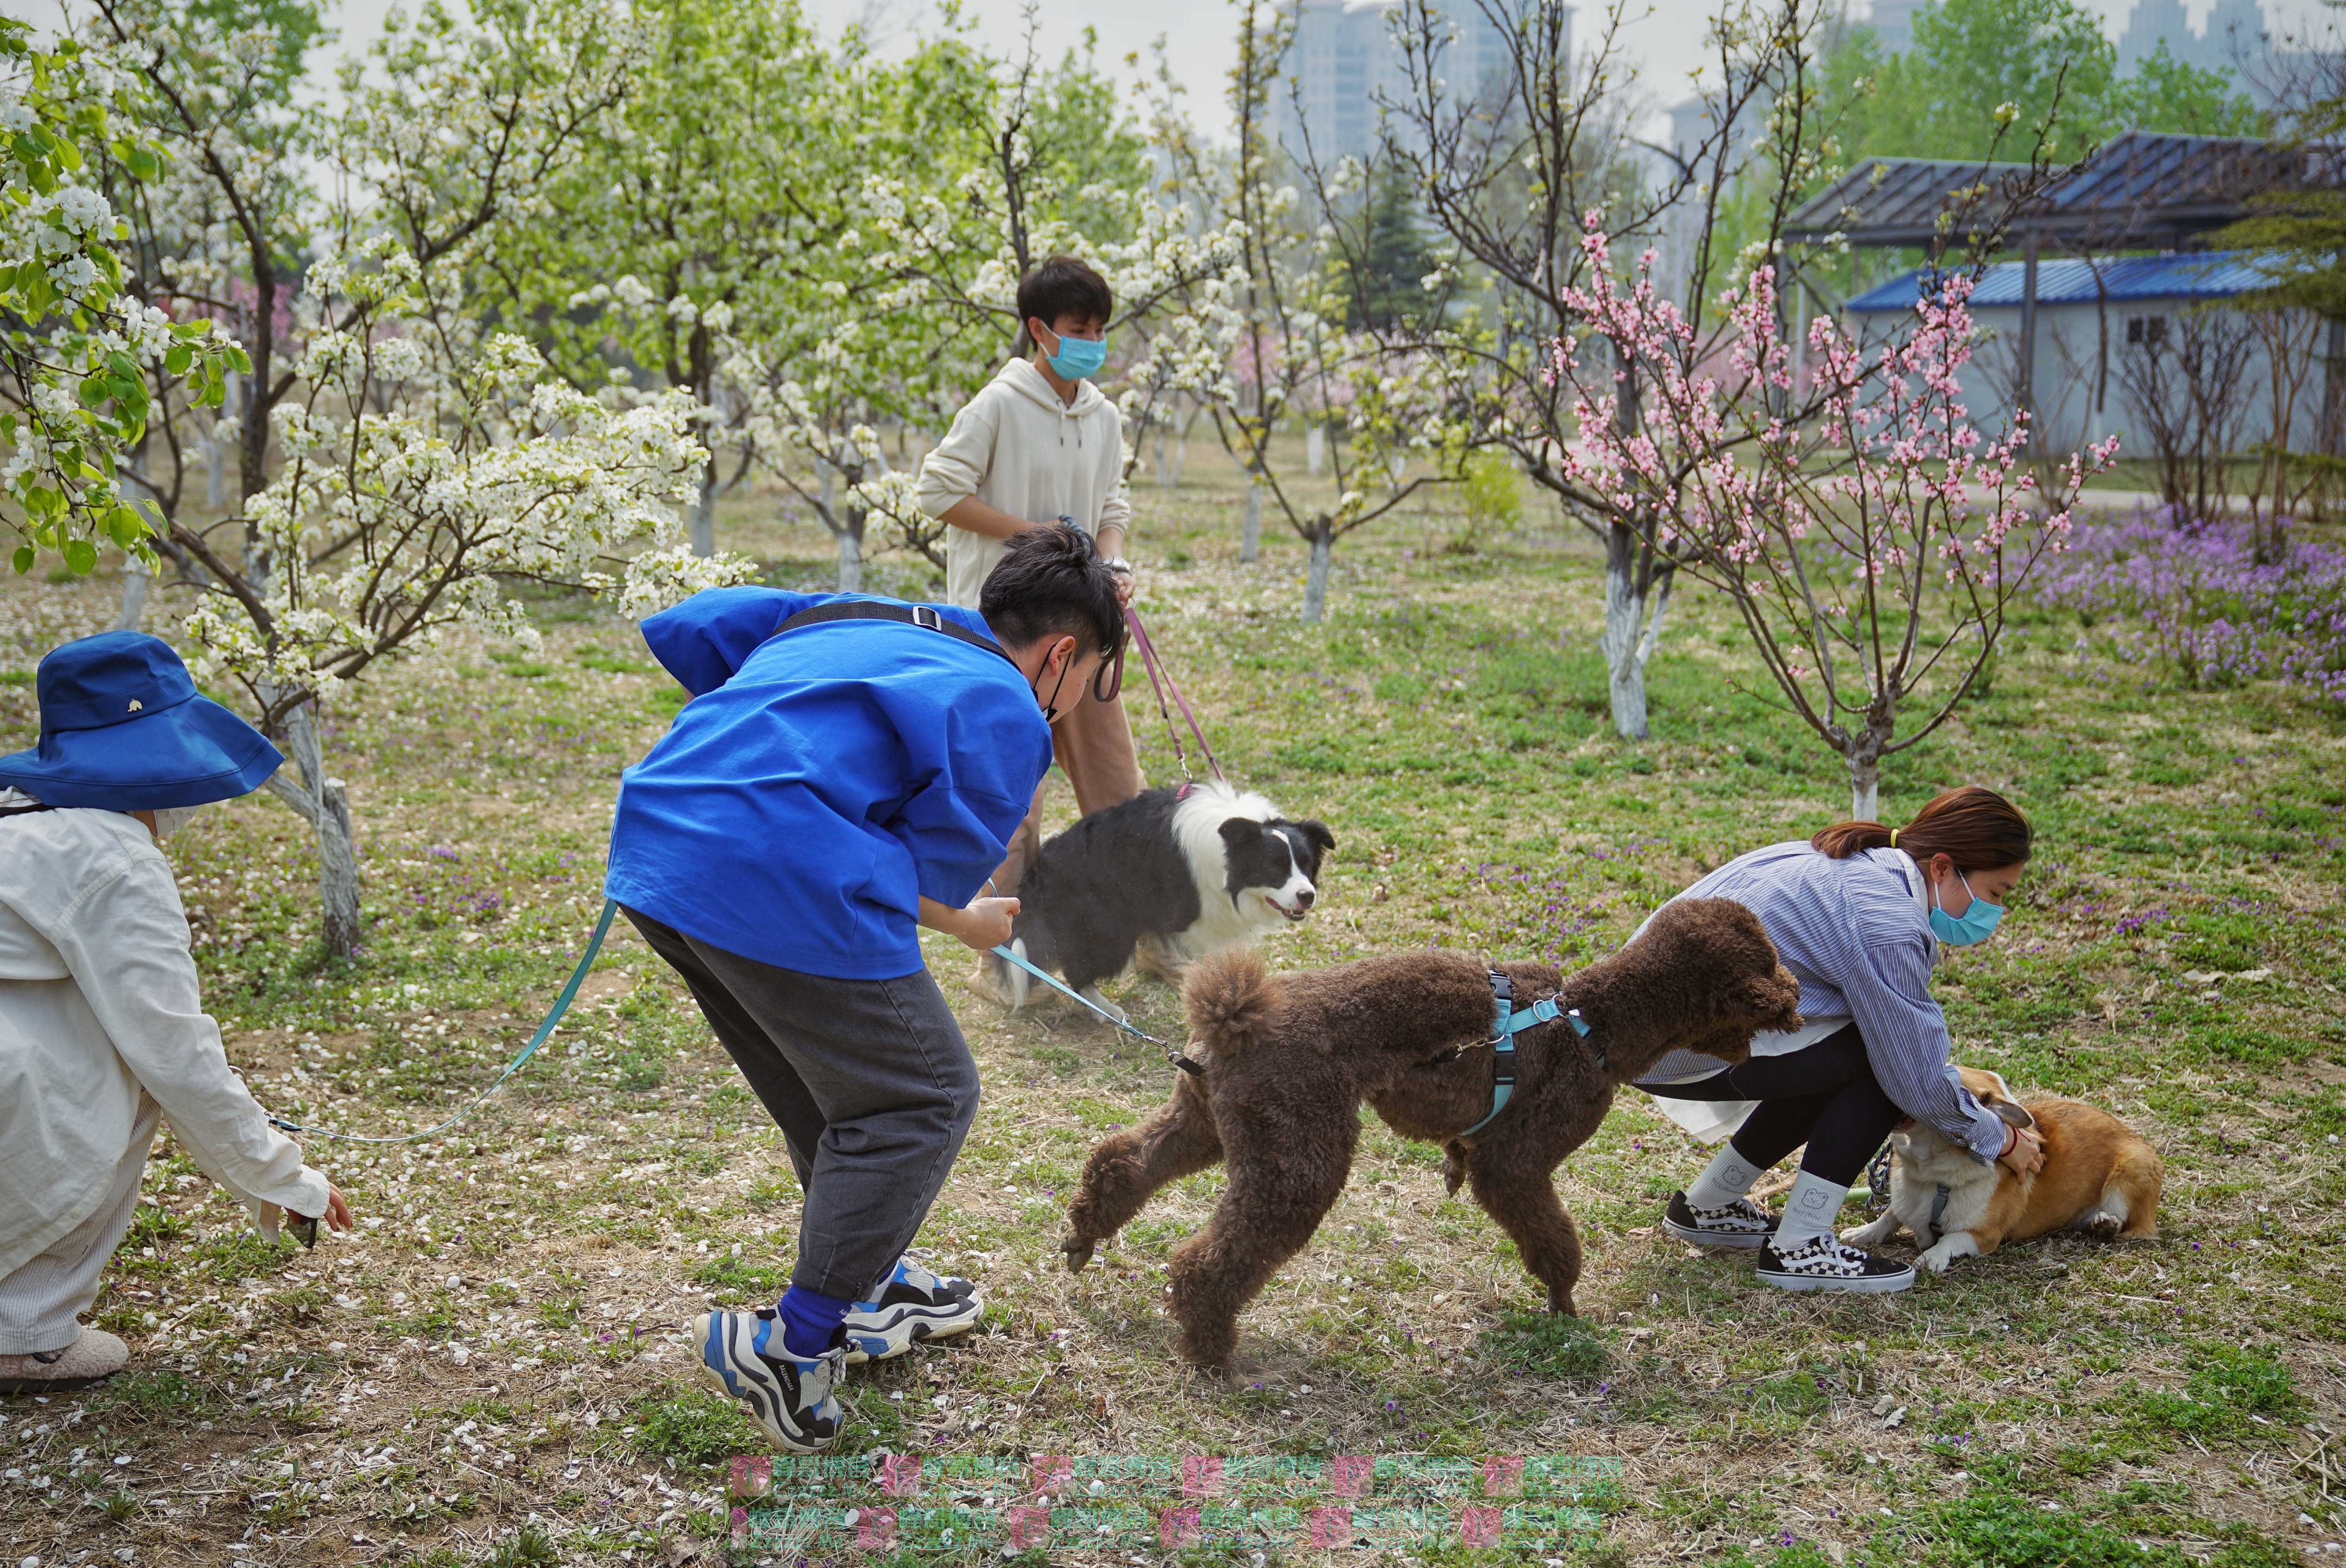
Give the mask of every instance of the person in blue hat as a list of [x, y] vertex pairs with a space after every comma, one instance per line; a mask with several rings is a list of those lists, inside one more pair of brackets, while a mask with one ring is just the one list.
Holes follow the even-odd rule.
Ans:
[[962, 1147], [979, 1099], [976, 1064], [923, 959], [917, 925], [941, 931], [982, 952], [1008, 940], [1016, 899], [980, 896], [1052, 760], [1052, 731], [1124, 637], [1117, 575], [1081, 529], [1046, 524], [1017, 535], [986, 579], [976, 609], [750, 587], [708, 590], [643, 621], [646, 644], [693, 697], [650, 753], [623, 774], [605, 886], [650, 945], [684, 979], [715, 1033], [779, 1125], [804, 1196], [790, 1286], [773, 1309], [708, 1313], [694, 1325], [703, 1376], [749, 1409], [783, 1449], [815, 1452], [837, 1437], [842, 1408], [832, 1394], [849, 1361], [887, 1358], [975, 1324], [983, 1303], [970, 1280], [938, 1277], [905, 1255]]
[[251, 1207], [263, 1234], [274, 1238], [281, 1214], [345, 1230], [352, 1217], [342, 1194], [274, 1127], [229, 1064], [217, 1023], [202, 1010], [189, 931], [170, 867], [157, 845], [203, 805], [245, 794], [264, 783], [284, 759], [260, 731], [199, 693], [179, 657], [158, 637], [116, 631], [65, 643], [44, 657], [36, 675], [41, 728], [36, 747], [0, 758], [0, 1392], [79, 1388], [121, 1369], [128, 1357], [122, 1339], [78, 1322], [96, 1298], [102, 1270], [130, 1223], [152, 1137], [164, 1121], [198, 1166]]

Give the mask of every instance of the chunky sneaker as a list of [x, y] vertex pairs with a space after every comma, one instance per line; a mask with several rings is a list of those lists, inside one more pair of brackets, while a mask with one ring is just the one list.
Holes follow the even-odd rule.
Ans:
[[918, 1342], [964, 1333], [976, 1323], [984, 1306], [971, 1280], [939, 1277], [907, 1257], [900, 1258], [874, 1299], [854, 1303], [843, 1322], [849, 1364], [902, 1355]]
[[1845, 1243], [1829, 1233], [1813, 1237], [1780, 1252], [1771, 1240], [1761, 1247], [1756, 1273], [1760, 1281], [1788, 1290], [1831, 1290], [1863, 1293], [1901, 1292], [1914, 1284], [1914, 1268]]
[[1690, 1206], [1683, 1191], [1671, 1193], [1661, 1227], [1668, 1234], [1683, 1241], [1700, 1246], [1749, 1249], [1763, 1247], [1777, 1228], [1777, 1219], [1746, 1197], [1738, 1197], [1722, 1207], [1697, 1208]]
[[845, 1347], [839, 1344], [810, 1360], [792, 1357], [783, 1346], [783, 1325], [775, 1310], [762, 1308], [754, 1312], [709, 1312], [694, 1321], [703, 1379], [728, 1395], [744, 1402], [780, 1447], [792, 1453], [820, 1452], [837, 1437], [843, 1411], [832, 1392], [844, 1378]]

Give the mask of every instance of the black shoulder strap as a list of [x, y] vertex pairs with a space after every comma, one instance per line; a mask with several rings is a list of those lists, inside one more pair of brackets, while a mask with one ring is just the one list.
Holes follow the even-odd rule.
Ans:
[[29, 800], [23, 804], [0, 806], [0, 818], [17, 816], [49, 810], [55, 809], [45, 803]]
[[994, 654], [1016, 667], [1015, 663], [998, 643], [941, 616], [933, 606], [889, 602], [842, 600], [808, 608], [784, 619], [776, 627], [772, 636], [808, 626], [847, 620], [884, 620], [926, 627]]

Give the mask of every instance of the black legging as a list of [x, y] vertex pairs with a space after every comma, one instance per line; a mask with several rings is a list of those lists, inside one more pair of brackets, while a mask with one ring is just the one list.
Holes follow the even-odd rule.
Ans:
[[1758, 1056], [1706, 1078], [1685, 1084], [1637, 1085], [1658, 1096], [1709, 1101], [1757, 1099], [1760, 1103], [1729, 1140], [1732, 1147], [1746, 1162], [1768, 1169], [1805, 1141], [1800, 1169], [1838, 1185], [1851, 1186], [1903, 1115], [1876, 1082], [1862, 1037], [1853, 1024], [1798, 1051], [1780, 1055]]

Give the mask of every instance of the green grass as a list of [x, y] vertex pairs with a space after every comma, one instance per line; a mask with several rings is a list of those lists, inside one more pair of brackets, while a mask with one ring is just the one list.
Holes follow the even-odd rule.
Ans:
[[[1174, 1185], [1074, 1277], [1056, 1250], [1068, 1189], [1100, 1135], [1149, 1115], [1169, 1088], [1155, 1052], [1047, 1010], [1007, 1020], [967, 993], [967, 952], [934, 937], [926, 949], [983, 1071], [984, 1101], [919, 1246], [988, 1291], [982, 1331], [850, 1374], [845, 1452], [1569, 1452], [1627, 1457], [1624, 1492], [1578, 1563], [2277, 1565], [2346, 1530], [2301, 1456], [2342, 1417], [2333, 1369], [2346, 1333], [2333, 1221], [2346, 1191], [2346, 719], [2267, 687], [2185, 692], [2109, 657], [2111, 632], [2022, 608], [1988, 690], [1890, 769], [1883, 810], [1900, 818], [1947, 782], [1990, 783], [2030, 812], [2041, 850], [1994, 942], [1946, 955], [1934, 979], [1963, 1060], [2106, 1106], [2153, 1140], [2168, 1166], [2159, 1242], [2106, 1247], [2065, 1235], [2008, 1246], [1892, 1299], [1821, 1302], [1757, 1289], [1742, 1259], [1693, 1256], [1652, 1230], [1663, 1197], [1707, 1156], [1632, 1094], [1558, 1175], [1587, 1256], [1579, 1322], [1553, 1319], [1495, 1227], [1442, 1187], [1440, 1153], [1365, 1124], [1347, 1195], [1242, 1321], [1256, 1369], [1229, 1386], [1194, 1378], [1172, 1359], [1162, 1268], [1226, 1190], [1219, 1168]], [[94, 1317], [132, 1341], [132, 1372], [74, 1400], [0, 1402], [0, 1467], [53, 1475], [83, 1507], [0, 1490], [0, 1535], [55, 1562], [90, 1543], [170, 1563], [184, 1540], [369, 1537], [390, 1563], [526, 1562], [531, 1531], [566, 1563], [638, 1561], [719, 1517], [649, 1482], [705, 1495], [762, 1437], [731, 1403], [686, 1383], [693, 1314], [770, 1300], [789, 1278], [801, 1198], [777, 1132], [678, 983], [622, 923], [582, 1000], [547, 1049], [454, 1136], [414, 1146], [308, 1145], [372, 1228], [307, 1252], [253, 1241], [248, 1217], [164, 1139]], [[1338, 546], [1329, 621], [1300, 625], [1301, 547], [1270, 527], [1260, 564], [1235, 561], [1236, 476], [1193, 451], [1181, 490], [1136, 486], [1143, 612], [1232, 776], [1336, 832], [1313, 921], [1265, 947], [1281, 970], [1423, 946], [1586, 963], [1708, 867], [1840, 816], [1848, 797], [1837, 760], [1775, 708], [1725, 606], [1684, 586], [1651, 670], [1652, 738], [1623, 743], [1607, 726], [1596, 555], [1532, 500], [1520, 530], [1474, 535], [1453, 501], [1413, 506]], [[308, 836], [266, 796], [216, 808], [170, 842], [209, 1009], [257, 1096], [292, 1119], [372, 1134], [437, 1122], [502, 1069], [568, 972], [597, 907], [612, 790], [683, 700], [629, 626], [595, 606], [532, 592], [544, 646], [527, 655], [461, 633], [442, 658], [371, 669], [327, 715], [330, 763], [349, 784], [362, 844], [368, 945], [355, 963], [321, 959]], [[112, 578], [0, 583], [0, 748], [32, 743], [31, 639], [107, 624]], [[719, 519], [777, 585], [824, 586], [830, 541], [740, 495]], [[1178, 998], [1151, 980], [1107, 986], [1150, 1033], [1179, 1037]], [[1143, 683], [1127, 702], [1151, 781], [1182, 777]], [[867, 581], [881, 592], [934, 593], [926, 564], [881, 556]]]

